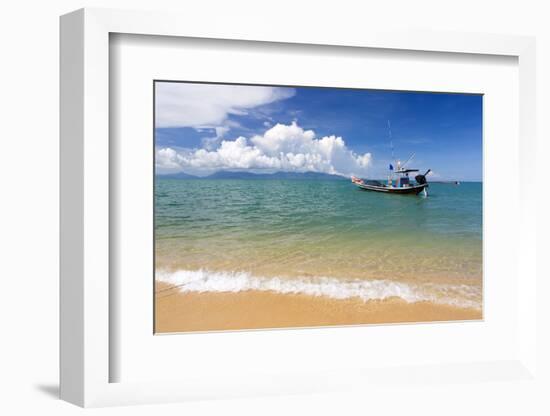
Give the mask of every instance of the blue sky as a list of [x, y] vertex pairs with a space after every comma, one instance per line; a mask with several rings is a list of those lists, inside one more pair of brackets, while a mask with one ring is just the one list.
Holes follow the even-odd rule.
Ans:
[[425, 170], [430, 168], [435, 172], [431, 180], [482, 180], [482, 96], [476, 95], [324, 88], [245, 86], [156, 82], [156, 123], [155, 136], [157, 171], [163, 173], [182, 171], [203, 176], [218, 170], [247, 170], [260, 173], [281, 170], [312, 171], [376, 178], [385, 177], [391, 157], [388, 124], [390, 120], [396, 159], [405, 160], [414, 152], [416, 157], [407, 166]]

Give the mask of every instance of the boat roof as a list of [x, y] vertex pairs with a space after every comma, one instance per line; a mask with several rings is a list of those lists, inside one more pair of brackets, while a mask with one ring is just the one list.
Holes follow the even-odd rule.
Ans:
[[420, 170], [418, 169], [399, 169], [401, 170], [396, 170], [397, 173], [404, 173], [417, 172]]

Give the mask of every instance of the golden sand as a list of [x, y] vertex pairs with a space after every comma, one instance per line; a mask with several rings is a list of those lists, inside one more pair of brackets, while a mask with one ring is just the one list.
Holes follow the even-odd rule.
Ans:
[[212, 293], [180, 292], [177, 288], [157, 281], [155, 299], [155, 329], [157, 333], [275, 328], [394, 323], [463, 320], [474, 320], [482, 318], [481, 310], [462, 308], [425, 302], [408, 303], [398, 298], [365, 302], [360, 299], [336, 299], [295, 294], [281, 294], [274, 292], [255, 291]]

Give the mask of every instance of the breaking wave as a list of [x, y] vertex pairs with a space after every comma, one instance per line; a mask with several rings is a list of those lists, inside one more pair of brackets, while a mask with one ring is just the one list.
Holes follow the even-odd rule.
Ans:
[[464, 284], [458, 284], [454, 285], [429, 283], [415, 284], [385, 280], [348, 280], [329, 277], [299, 278], [265, 277], [255, 276], [247, 272], [240, 271], [228, 272], [215, 272], [201, 269], [193, 271], [187, 270], [179, 270], [174, 272], [156, 271], [156, 280], [176, 286], [182, 292], [221, 292], [266, 291], [284, 294], [300, 294], [312, 296], [322, 296], [337, 299], [345, 299], [358, 298], [366, 302], [373, 300], [382, 300], [396, 297], [410, 303], [426, 301], [466, 308], [481, 309], [481, 292], [480, 288]]

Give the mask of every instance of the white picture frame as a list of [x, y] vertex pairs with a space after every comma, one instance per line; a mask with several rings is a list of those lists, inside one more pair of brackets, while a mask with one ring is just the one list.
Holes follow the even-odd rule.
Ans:
[[[101, 9], [83, 9], [61, 17], [61, 350], [61, 398], [81, 406], [98, 406], [192, 400], [199, 398], [242, 397], [266, 394], [301, 393], [345, 390], [355, 386], [372, 386], [380, 381], [398, 378], [404, 383], [426, 382], [429, 390], [429, 383], [460, 380], [477, 384], [486, 379], [522, 383], [538, 383], [536, 355], [537, 342], [536, 263], [536, 202], [533, 182], [529, 180], [529, 166], [534, 163], [536, 151], [535, 40], [528, 37], [477, 34], [377, 31], [327, 33], [323, 30], [302, 32], [297, 28], [278, 29], [276, 25], [265, 24], [248, 29], [246, 35], [235, 33], [231, 25], [222, 23], [207, 27], [189, 17], [165, 13], [136, 12]], [[431, 365], [419, 364], [413, 368], [371, 368], [367, 371], [335, 370], [321, 378], [316, 374], [282, 374], [247, 380], [237, 379], [234, 374], [218, 374], [214, 380], [210, 377], [179, 381], [112, 382], [110, 364], [118, 359], [110, 348], [110, 311], [113, 307], [109, 277], [112, 265], [109, 252], [110, 232], [110, 172], [113, 168], [109, 153], [109, 37], [111, 33], [249, 41], [310, 45], [331, 45], [336, 47], [375, 48], [459, 54], [503, 55], [517, 58], [519, 67], [519, 132], [520, 198], [518, 269], [522, 274], [517, 293], [518, 316], [517, 355], [507, 360]]]

